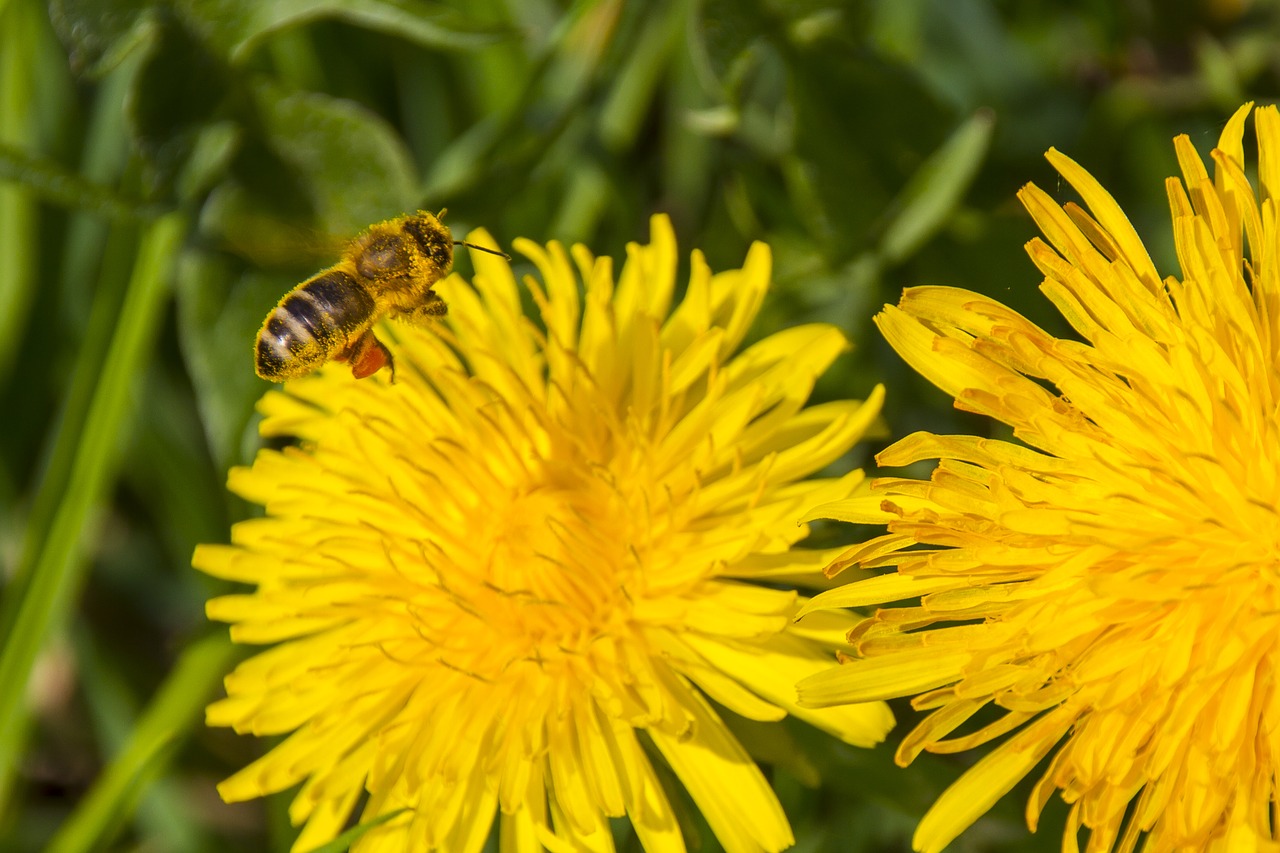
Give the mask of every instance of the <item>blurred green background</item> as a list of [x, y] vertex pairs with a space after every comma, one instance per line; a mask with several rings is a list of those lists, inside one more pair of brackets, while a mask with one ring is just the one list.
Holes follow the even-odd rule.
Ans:
[[[1036, 233], [1013, 194], [1027, 180], [1070, 198], [1041, 155], [1054, 145], [1084, 164], [1122, 203], [1167, 275], [1175, 269], [1162, 179], [1177, 172], [1170, 137], [1184, 131], [1207, 154], [1227, 116], [1246, 99], [1273, 100], [1280, 91], [1280, 9], [1274, 0], [1095, 0], [1072, 3], [982, 0], [554, 2], [550, 0], [170, 0], [164, 2], [0, 0], [0, 407], [0, 559], [5, 583], [0, 620], [0, 850], [285, 850], [292, 839], [281, 798], [232, 807], [221, 804], [212, 786], [268, 745], [202, 726], [202, 707], [237, 654], [202, 616], [205, 598], [224, 590], [188, 566], [195, 543], [225, 541], [229, 525], [252, 511], [225, 494], [224, 473], [258, 447], [252, 403], [269, 387], [252, 373], [251, 346], [261, 320], [285, 290], [334, 259], [316, 236], [348, 237], [369, 223], [418, 208], [447, 208], [456, 235], [482, 225], [505, 247], [517, 236], [587, 242], [596, 253], [620, 256], [627, 241], [645, 239], [651, 213], [671, 214], [684, 251], [700, 246], [717, 269], [739, 264], [753, 239], [774, 246], [776, 284], [754, 334], [817, 319], [839, 323], [857, 346], [820, 384], [818, 397], [857, 396], [886, 381], [885, 437], [863, 444], [847, 465], [868, 465], [877, 447], [918, 428], [998, 434], [999, 427], [961, 414], [899, 361], [869, 323], [908, 284], [947, 283], [990, 293], [1065, 335], [1036, 289], [1039, 277], [1020, 247]], [[926, 757], [904, 771], [892, 765], [892, 749], [915, 717], [901, 702], [890, 746], [854, 751], [797, 725], [763, 732], [742, 722], [742, 736], [770, 766], [802, 851], [903, 851], [923, 810], [977, 755]], [[1059, 850], [1064, 807], [1055, 802], [1035, 838], [1022, 825], [1022, 788], [953, 845], [957, 851]], [[691, 807], [686, 816], [693, 849], [717, 847]]]

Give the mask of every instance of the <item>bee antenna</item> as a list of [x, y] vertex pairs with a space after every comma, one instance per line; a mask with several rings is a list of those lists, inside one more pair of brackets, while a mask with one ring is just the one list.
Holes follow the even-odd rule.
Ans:
[[464, 241], [458, 241], [454, 240], [454, 245], [462, 245], [469, 248], [483, 252], [503, 257], [507, 261], [513, 260], [509, 255], [504, 252], [497, 250], [488, 248]]

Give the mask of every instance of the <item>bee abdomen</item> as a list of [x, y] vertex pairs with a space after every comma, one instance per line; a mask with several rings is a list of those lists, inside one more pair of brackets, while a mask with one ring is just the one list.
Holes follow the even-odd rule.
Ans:
[[354, 333], [363, 331], [375, 309], [374, 301], [351, 275], [336, 269], [323, 272], [299, 286], [285, 296], [267, 318], [258, 336], [255, 365], [259, 376], [274, 381], [304, 375], [347, 346]]

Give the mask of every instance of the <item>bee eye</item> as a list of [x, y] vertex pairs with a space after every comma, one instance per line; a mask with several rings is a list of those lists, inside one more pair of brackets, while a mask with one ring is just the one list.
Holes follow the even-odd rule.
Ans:
[[410, 265], [408, 255], [399, 237], [383, 237], [367, 245], [357, 260], [358, 270], [362, 276], [372, 278], [382, 278], [406, 272]]

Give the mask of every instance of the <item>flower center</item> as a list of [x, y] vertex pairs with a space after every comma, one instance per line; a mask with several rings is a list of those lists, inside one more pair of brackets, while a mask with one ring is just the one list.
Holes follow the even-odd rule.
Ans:
[[[575, 667], [590, 657], [598, 640], [628, 633], [641, 566], [645, 536], [643, 517], [614, 486], [608, 470], [546, 460], [517, 488], [492, 489], [471, 511], [478, 517], [465, 526], [476, 533], [468, 544], [469, 558], [441, 568], [443, 593], [457, 610], [440, 644], [455, 651], [447, 657], [447, 664], [492, 679], [500, 679], [516, 663], [529, 662], [541, 667], [564, 665]], [[438, 621], [424, 629], [440, 637], [443, 626]]]

